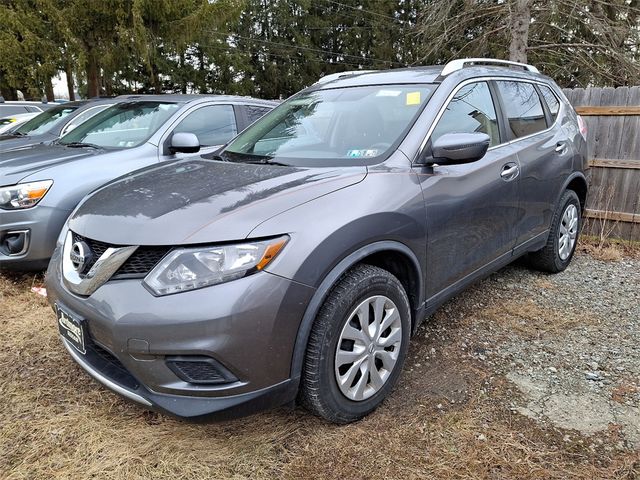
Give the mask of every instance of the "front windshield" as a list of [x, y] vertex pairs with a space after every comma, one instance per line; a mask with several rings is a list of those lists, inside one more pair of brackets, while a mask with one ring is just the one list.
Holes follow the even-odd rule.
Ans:
[[28, 121], [15, 130], [16, 133], [26, 135], [40, 135], [46, 133], [58, 124], [67, 116], [76, 110], [79, 107], [71, 106], [62, 106], [58, 107], [54, 107], [44, 111]]
[[61, 138], [58, 143], [65, 145], [78, 144], [87, 144], [104, 148], [131, 148], [140, 145], [149, 139], [181, 105], [177, 103], [169, 103], [153, 101], [136, 101], [116, 104], [97, 114]]
[[250, 127], [233, 140], [223, 152], [229, 154], [230, 160], [245, 161], [267, 161], [276, 157], [278, 162], [294, 165], [317, 164], [319, 159], [329, 160], [331, 164], [353, 164], [375, 162], [386, 156], [401, 140], [434, 89], [433, 85], [393, 85], [371, 86], [318, 90], [300, 94], [285, 102]]

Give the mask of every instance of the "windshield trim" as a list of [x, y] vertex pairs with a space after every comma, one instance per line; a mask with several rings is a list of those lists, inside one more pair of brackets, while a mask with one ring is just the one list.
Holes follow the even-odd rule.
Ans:
[[255, 126], [255, 124], [251, 125], [228, 143], [218, 154], [223, 160], [232, 162], [241, 163], [241, 160], [233, 160], [230, 156], [235, 155], [254, 157], [256, 162], [260, 162], [260, 159], [274, 160], [280, 163], [285, 163], [293, 167], [344, 167], [377, 165], [385, 162], [394, 154], [414, 127], [430, 100], [439, 85], [437, 82], [400, 82], [396, 83], [375, 83], [364, 85], [337, 86], [324, 89], [322, 85], [307, 88], [293, 95], [266, 114], [264, 118], [272, 115], [290, 102], [300, 96], [319, 91], [326, 91], [378, 87], [408, 87], [413, 86], [423, 88], [431, 88], [419, 109], [415, 113], [405, 128], [387, 150], [383, 154], [371, 158], [359, 157], [350, 158], [347, 164], [344, 158], [309, 158], [259, 155], [233, 151], [228, 149], [242, 133]]

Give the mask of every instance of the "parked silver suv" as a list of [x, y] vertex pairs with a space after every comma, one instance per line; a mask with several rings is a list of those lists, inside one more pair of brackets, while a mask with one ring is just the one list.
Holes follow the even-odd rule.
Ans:
[[249, 124], [272, 109], [278, 103], [242, 97], [185, 95], [159, 95], [118, 97], [119, 102], [94, 116], [52, 144], [32, 146], [0, 153], [0, 268], [17, 268], [22, 270], [45, 267], [52, 253], [61, 228], [72, 210], [85, 195], [109, 181], [143, 167], [181, 158], [187, 155], [211, 153], [232, 138]]

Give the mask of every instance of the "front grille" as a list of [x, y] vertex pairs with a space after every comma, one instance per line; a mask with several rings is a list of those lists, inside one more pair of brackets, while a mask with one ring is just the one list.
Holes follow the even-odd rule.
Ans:
[[80, 273], [80, 275], [85, 275], [102, 255], [107, 249], [114, 246], [106, 243], [87, 238], [73, 233], [73, 242], [85, 242], [88, 246], [93, 254], [90, 262], [86, 263], [83, 269]]
[[134, 253], [117, 271], [114, 276], [114, 278], [126, 276], [129, 277], [145, 277], [168, 252], [171, 248], [159, 246], [140, 246]]
[[237, 378], [221, 365], [213, 359], [208, 357], [168, 357], [166, 360], [167, 365], [178, 377], [187, 382], [197, 384], [214, 384], [229, 383], [237, 380]]
[[[164, 256], [170, 251], [171, 247], [161, 246], [140, 246], [115, 273], [112, 278], [114, 279], [123, 278], [142, 278], [147, 275]], [[109, 244], [78, 235], [79, 234], [73, 233], [73, 242], [83, 241], [88, 245], [93, 254], [91, 261], [84, 266], [81, 276], [85, 275], [108, 248], [117, 248], [124, 245]]]

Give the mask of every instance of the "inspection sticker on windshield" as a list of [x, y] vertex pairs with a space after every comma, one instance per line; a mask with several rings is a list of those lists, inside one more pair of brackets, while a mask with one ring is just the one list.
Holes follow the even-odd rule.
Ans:
[[376, 149], [363, 149], [359, 150], [350, 150], [346, 153], [348, 157], [357, 158], [369, 158], [374, 157], [378, 155], [378, 150]]
[[406, 105], [419, 105], [421, 102], [421, 94], [420, 90], [415, 92], [408, 92], [406, 95]]
[[382, 89], [384, 90], [379, 90], [376, 94], [377, 97], [396, 97], [400, 95], [401, 95], [402, 91], [400, 90], [390, 90]]

